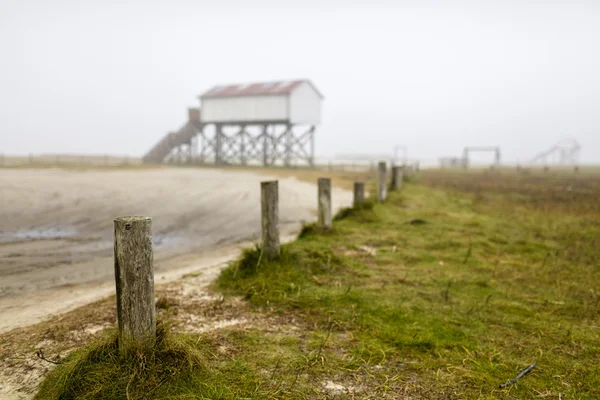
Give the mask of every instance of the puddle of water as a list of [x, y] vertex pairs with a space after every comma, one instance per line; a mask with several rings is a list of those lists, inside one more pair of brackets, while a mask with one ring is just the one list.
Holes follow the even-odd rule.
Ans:
[[42, 228], [22, 230], [14, 232], [0, 232], [0, 242], [12, 241], [14, 240], [37, 239], [60, 239], [74, 236], [78, 233], [74, 228], [68, 227], [51, 227], [47, 228]]
[[[155, 234], [152, 239], [153, 249], [158, 250], [181, 247], [185, 241], [185, 239], [180, 237], [174, 236], [167, 234]], [[75, 251], [85, 252], [86, 251], [102, 251], [108, 253], [112, 252], [114, 244], [113, 240], [101, 239], [99, 240], [78, 245]]]
[[180, 237], [174, 236], [167, 234], [154, 234], [152, 240], [154, 249], [164, 249], [180, 247], [185, 241], [185, 239]]
[[[35, 240], [72, 238], [78, 234], [77, 229], [70, 227], [51, 227], [45, 228], [42, 227], [33, 229], [27, 229], [16, 231], [0, 232], [0, 243], [7, 242], [25, 240]], [[189, 239], [169, 234], [159, 234], [153, 235], [152, 241], [154, 250], [170, 249], [183, 246]], [[112, 251], [114, 243], [112, 239], [104, 239], [88, 241], [74, 245], [73, 251], [79, 252], [94, 251]]]

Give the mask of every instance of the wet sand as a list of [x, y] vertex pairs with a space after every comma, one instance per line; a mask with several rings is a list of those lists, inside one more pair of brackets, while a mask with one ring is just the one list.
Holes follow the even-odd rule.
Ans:
[[[214, 267], [236, 256], [241, 248], [260, 238], [260, 181], [276, 178], [256, 173], [205, 169], [156, 168], [152, 169], [126, 170], [6, 169], [0, 171], [0, 332], [39, 321], [49, 315], [66, 311], [114, 292], [113, 258], [113, 219], [119, 216], [139, 215], [152, 216], [156, 282], [169, 281], [191, 271], [214, 271]], [[300, 229], [302, 222], [312, 222], [316, 215], [316, 185], [288, 178], [279, 180], [281, 233], [289, 240]], [[333, 195], [334, 210], [351, 204], [351, 193], [334, 188]]]

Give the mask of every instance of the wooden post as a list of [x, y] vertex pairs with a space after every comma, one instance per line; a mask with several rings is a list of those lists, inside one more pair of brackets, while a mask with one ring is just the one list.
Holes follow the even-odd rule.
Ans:
[[239, 133], [240, 145], [240, 160], [242, 165], [247, 165], [247, 156], [245, 139], [246, 133], [245, 134], [246, 129], [246, 125], [242, 125]]
[[223, 146], [222, 141], [223, 137], [222, 132], [222, 125], [220, 124], [215, 124], [215, 164], [217, 165], [221, 165], [223, 156], [222, 151]]
[[151, 217], [121, 217], [114, 220], [114, 264], [116, 287], [118, 326], [119, 330], [118, 335], [119, 352], [123, 354], [136, 347], [148, 347], [154, 344], [156, 337], [153, 258], [151, 224]]
[[385, 201], [387, 194], [387, 172], [386, 170], [387, 166], [385, 161], [383, 161], [378, 163], [378, 192], [377, 190], [378, 197], [378, 201], [381, 202]]
[[278, 191], [278, 181], [266, 181], [261, 183], [262, 238], [263, 253], [267, 259], [274, 259], [280, 255], [280, 243], [279, 228], [278, 224], [279, 220]]
[[392, 166], [392, 176], [391, 189], [393, 190], [397, 190], [401, 188], [402, 187], [403, 175], [403, 171], [402, 167], [398, 166], [394, 166], [393, 168]]
[[354, 189], [353, 208], [357, 208], [361, 207], [364, 202], [365, 193], [365, 187], [364, 182], [357, 181], [359, 182], [354, 182]]
[[284, 132], [285, 144], [284, 146], [285, 150], [284, 159], [284, 164], [287, 168], [291, 166], [292, 155], [293, 143], [293, 133], [291, 125], [288, 123], [286, 126], [286, 131]]
[[331, 178], [318, 178], [318, 225], [323, 228], [329, 229], [332, 227], [331, 192]]
[[315, 126], [312, 126], [310, 132], [310, 159], [309, 163], [311, 167], [315, 167], [315, 137], [314, 139]]

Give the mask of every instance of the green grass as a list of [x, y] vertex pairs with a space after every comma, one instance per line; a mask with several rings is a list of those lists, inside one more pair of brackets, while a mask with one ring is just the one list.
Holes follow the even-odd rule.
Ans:
[[[526, 398], [545, 393], [563, 394], [573, 398], [598, 398], [600, 394], [600, 374], [595, 366], [600, 356], [600, 265], [599, 221], [573, 215], [578, 203], [564, 205], [565, 196], [530, 199], [527, 192], [516, 198], [510, 191], [490, 192], [480, 191], [476, 197], [454, 191], [438, 190], [425, 186], [410, 185], [400, 194], [392, 194], [387, 204], [356, 213], [343, 211], [345, 219], [337, 219], [334, 232], [322, 234], [310, 230], [297, 242], [285, 247], [281, 262], [257, 262], [256, 251], [247, 253], [244, 260], [223, 273], [218, 283], [230, 293], [243, 294], [258, 307], [274, 307], [284, 313], [300, 313], [318, 327], [334, 321], [337, 332], [351, 332], [356, 343], [337, 343], [348, 352], [366, 350], [371, 354], [383, 354], [392, 364], [412, 360], [399, 371], [404, 380], [415, 375], [421, 385], [437, 393], [456, 398]], [[539, 363], [532, 373], [508, 390], [498, 390], [498, 386], [535, 361]], [[360, 249], [359, 245], [377, 249], [375, 257]], [[587, 201], [579, 201], [584, 216], [589, 210]]]
[[133, 350], [126, 356], [120, 358], [116, 332], [110, 330], [101, 338], [83, 350], [71, 354], [64, 360], [62, 365], [51, 372], [42, 384], [36, 399], [112, 399], [125, 398], [130, 399], [163, 398], [186, 387], [193, 386], [193, 377], [204, 374], [206, 370], [202, 355], [189, 340], [171, 335], [166, 327], [159, 325], [156, 347], [151, 351], [140, 349]]
[[[239, 260], [223, 271], [214, 287], [228, 295], [243, 296], [264, 318], [264, 323], [242, 329], [231, 328], [203, 334], [186, 335], [191, 350], [202, 355], [202, 366], [182, 371], [178, 383], [156, 398], [206, 399], [323, 398], [525, 399], [531, 398], [600, 399], [600, 207], [592, 200], [600, 198], [600, 186], [588, 181], [571, 183], [574, 189], [565, 194], [553, 180], [532, 181], [501, 174], [439, 175], [418, 176], [399, 192], [392, 192], [386, 204], [369, 203], [361, 210], [341, 210], [331, 231], [322, 231], [313, 225], [306, 227], [295, 242], [283, 246], [280, 260], [270, 262], [261, 256], [260, 247], [247, 250]], [[61, 366], [45, 381], [46, 388], [81, 378], [71, 367]], [[120, 384], [101, 383], [121, 388], [136, 367], [112, 362], [110, 369], [121, 373]], [[535, 361], [537, 365], [532, 372], [505, 390], [498, 387]], [[86, 357], [84, 352], [74, 356], [70, 365]], [[54, 395], [39, 399], [71, 398]]]

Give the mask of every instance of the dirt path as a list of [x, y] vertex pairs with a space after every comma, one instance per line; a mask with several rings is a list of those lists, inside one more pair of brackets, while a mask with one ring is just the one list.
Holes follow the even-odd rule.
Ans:
[[[78, 171], [55, 169], [0, 169], [1, 206], [0, 214], [0, 332], [41, 321], [50, 315], [66, 311], [98, 299], [114, 291], [112, 251], [113, 218], [124, 215], [145, 215], [153, 217], [153, 239], [155, 246], [156, 283], [172, 281], [187, 272], [205, 269], [222, 263], [238, 255], [241, 246], [259, 238], [260, 228], [260, 180], [280, 179], [280, 223], [282, 235], [292, 235], [300, 229], [302, 222], [315, 220], [316, 185], [291, 178], [281, 179], [255, 173], [199, 169], [158, 168], [154, 169], [104, 171], [100, 170]], [[351, 204], [351, 192], [334, 188], [333, 195], [334, 209]]]

